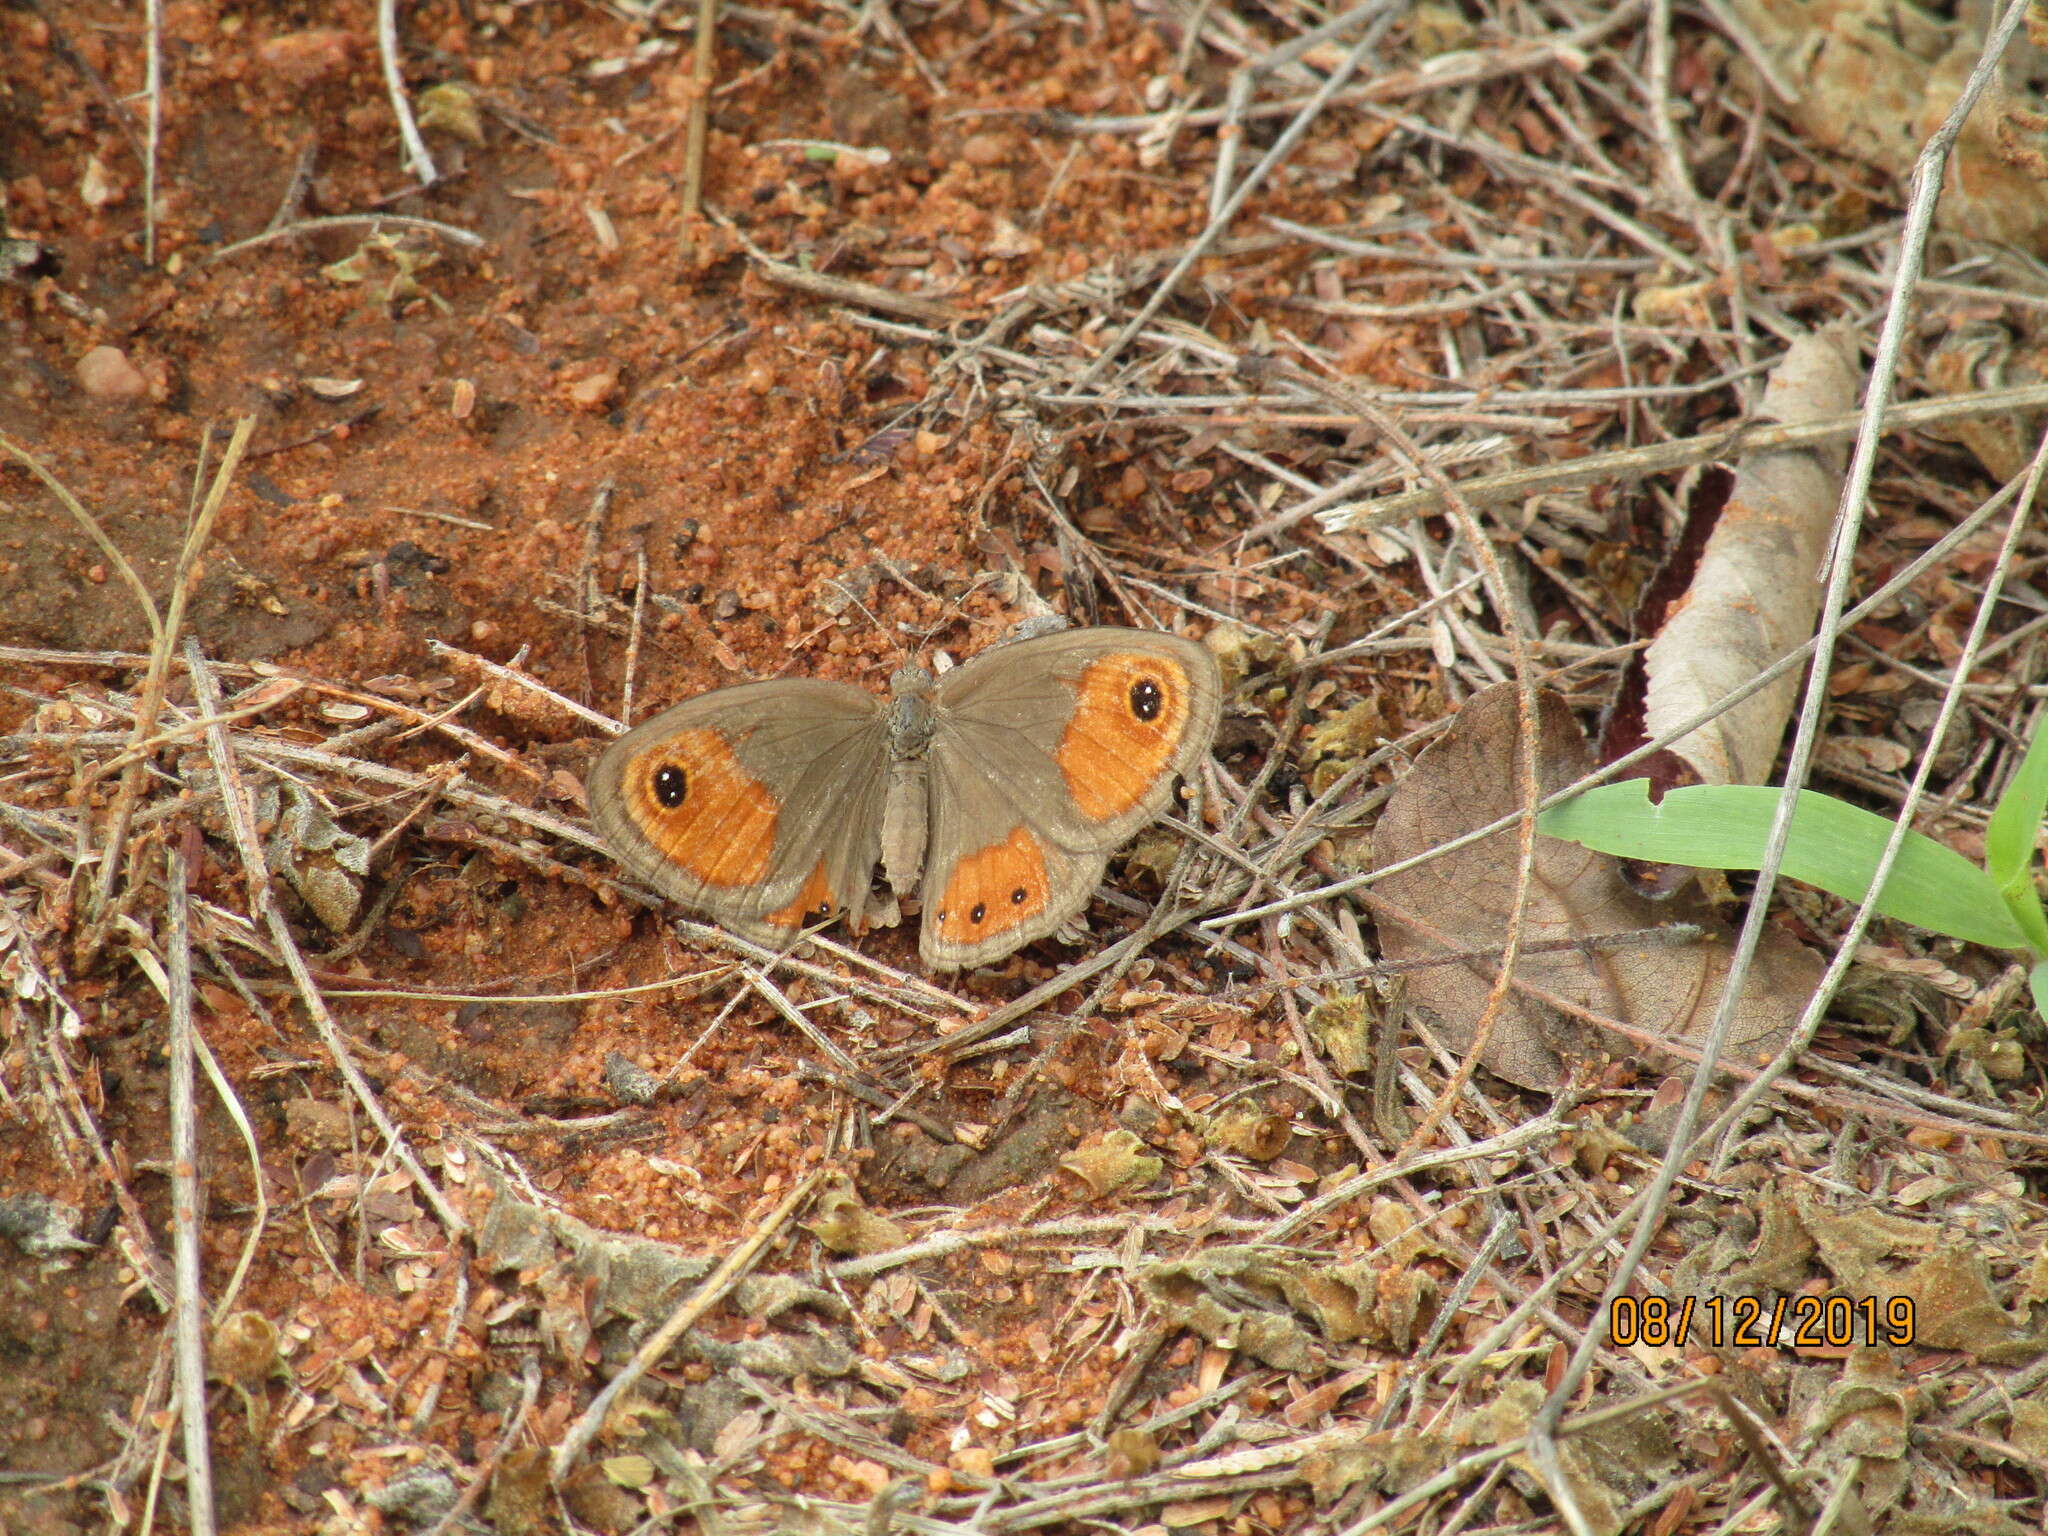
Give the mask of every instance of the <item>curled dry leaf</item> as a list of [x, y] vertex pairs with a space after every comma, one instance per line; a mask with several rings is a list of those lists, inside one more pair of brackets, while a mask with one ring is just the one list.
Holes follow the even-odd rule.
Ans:
[[76, 1207], [39, 1194], [0, 1197], [0, 1237], [12, 1241], [22, 1253], [32, 1258], [56, 1261], [68, 1253], [92, 1251], [94, 1245], [80, 1239], [77, 1234], [82, 1221], [82, 1214]]
[[836, 1253], [866, 1255], [887, 1251], [907, 1245], [909, 1233], [896, 1222], [868, 1210], [860, 1201], [850, 1180], [840, 1177], [829, 1183], [818, 1199], [817, 1219], [805, 1224], [824, 1246]]
[[417, 101], [417, 126], [423, 130], [434, 129], [444, 131], [473, 145], [482, 146], [485, 141], [480, 108], [474, 94], [456, 82], [444, 82], [421, 93]]
[[[1903, 1331], [1919, 1349], [1956, 1350], [1995, 1364], [2024, 1364], [2048, 1355], [2048, 1335], [2032, 1306], [2034, 1277], [2025, 1271], [2006, 1279], [1994, 1279], [1987, 1257], [1987, 1235], [1965, 1220], [1921, 1220], [1853, 1199], [1834, 1200], [1795, 1184], [1786, 1191], [1766, 1189], [1760, 1202], [1763, 1224], [1752, 1255], [1719, 1237], [1688, 1254], [1674, 1277], [1674, 1291], [1701, 1299], [1743, 1293], [1798, 1294], [1819, 1274], [1828, 1280], [1826, 1290], [1875, 1303], [1874, 1330], [1881, 1346]], [[1853, 1334], [1860, 1344], [1865, 1334], [1860, 1307]]]
[[[1842, 445], [1755, 453], [1742, 459], [1686, 590], [1644, 655], [1642, 721], [1649, 737], [1678, 726], [1731, 693], [1811, 636], [1823, 589], [1817, 577], [1834, 522], [1844, 458]], [[1802, 683], [1796, 669], [1676, 742], [1669, 749], [1704, 784], [1761, 784], [1768, 774]], [[1758, 415], [1790, 424], [1853, 410], [1860, 378], [1851, 340], [1830, 330], [1795, 340], [1770, 379]]]
[[1172, 1325], [1187, 1328], [1218, 1347], [1233, 1348], [1279, 1370], [1306, 1370], [1321, 1357], [1323, 1340], [1336, 1345], [1358, 1340], [1401, 1351], [1410, 1349], [1434, 1319], [1441, 1296], [1435, 1278], [1412, 1265], [1415, 1257], [1434, 1248], [1404, 1235], [1397, 1230], [1386, 1262], [1283, 1257], [1249, 1245], [1227, 1245], [1182, 1259], [1146, 1265], [1137, 1275], [1140, 1288]]
[[279, 1336], [276, 1326], [262, 1314], [251, 1310], [239, 1310], [223, 1320], [215, 1331], [208, 1354], [209, 1374], [216, 1379], [247, 1385], [266, 1380], [279, 1365]]
[[[1628, 1523], [1623, 1516], [1630, 1503], [1667, 1479], [1673, 1460], [1669, 1436], [1650, 1413], [1610, 1426], [1606, 1435], [1577, 1435], [1561, 1438], [1556, 1446], [1559, 1466], [1587, 1528], [1600, 1536], [1618, 1536]], [[1540, 1383], [1517, 1380], [1507, 1385], [1496, 1398], [1462, 1418], [1452, 1438], [1467, 1445], [1504, 1444], [1524, 1437], [1546, 1393]], [[1541, 1476], [1532, 1459], [1525, 1453], [1512, 1457], [1512, 1463], [1532, 1477]]]
[[1878, 1346], [1854, 1349], [1846, 1363], [1842, 1378], [1832, 1386], [1813, 1408], [1807, 1428], [1807, 1443], [1818, 1442], [1824, 1434], [1830, 1450], [1838, 1454], [1895, 1461], [1905, 1455], [1920, 1393], [1904, 1380], [1890, 1351]]
[[287, 780], [283, 787], [286, 803], [276, 831], [264, 851], [271, 868], [284, 875], [319, 920], [332, 931], [345, 932], [353, 923], [361, 901], [361, 882], [369, 873], [370, 841], [342, 829], [301, 785]]
[[[477, 1234], [478, 1260], [489, 1273], [560, 1270], [572, 1280], [578, 1313], [599, 1324], [614, 1316], [642, 1322], [665, 1318], [715, 1265], [715, 1259], [633, 1235], [608, 1234], [577, 1219], [521, 1198], [500, 1186]], [[815, 1293], [805, 1298], [810, 1305], [829, 1312], [840, 1306], [835, 1298]], [[753, 1295], [736, 1287], [735, 1302], [745, 1311]]]
[[1150, 1184], [1164, 1169], [1164, 1160], [1143, 1151], [1144, 1143], [1129, 1130], [1119, 1128], [1088, 1137], [1060, 1162], [1060, 1168], [1082, 1180], [1094, 1198], [1100, 1199], [1125, 1188]]
[[[1629, 889], [1610, 856], [1538, 836], [1524, 938], [1525, 946], [1583, 942], [1672, 922], [1700, 923], [1707, 935], [1687, 945], [1648, 943], [1523, 952], [1517, 979], [1593, 1016], [1689, 1043], [1703, 1036], [1717, 1006], [1732, 946], [1729, 934], [1694, 893], [1656, 904]], [[1407, 1000], [1432, 1017], [1449, 1047], [1463, 1051], [1472, 1043], [1495, 974], [1493, 958], [1414, 965], [1451, 952], [1496, 956], [1506, 942], [1518, 856], [1518, 830], [1513, 827], [1378, 883], [1375, 910], [1383, 953], [1407, 965]], [[1515, 687], [1504, 683], [1474, 696], [1396, 788], [1374, 834], [1374, 865], [1379, 869], [1418, 855], [1522, 807], [1514, 764], [1520, 753]], [[1644, 1045], [1517, 988], [1505, 996], [1482, 1062], [1523, 1088], [1554, 1090], [1574, 1072], [1606, 1057], [1642, 1054]], [[1788, 1033], [1823, 972], [1822, 958], [1774, 929], [1765, 933], [1732, 1027], [1726, 1059], [1751, 1063], [1768, 1058]], [[1554, 793], [1590, 770], [1593, 754], [1562, 697], [1539, 690], [1536, 729], [1540, 794]]]
[[1333, 995], [1313, 1007], [1306, 1018], [1306, 1027], [1338, 1075], [1350, 1076], [1368, 1071], [1373, 1063], [1371, 1005], [1365, 994], [1355, 992]]
[[1271, 1161], [1285, 1150], [1292, 1136], [1292, 1126], [1287, 1116], [1271, 1112], [1253, 1103], [1240, 1101], [1229, 1106], [1212, 1119], [1206, 1130], [1206, 1140], [1213, 1146], [1259, 1162]]

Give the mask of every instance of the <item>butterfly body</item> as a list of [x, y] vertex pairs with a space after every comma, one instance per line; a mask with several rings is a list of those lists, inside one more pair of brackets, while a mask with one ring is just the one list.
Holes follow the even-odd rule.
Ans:
[[790, 678], [717, 690], [676, 706], [621, 737], [600, 756], [588, 786], [594, 819], [620, 859], [670, 897], [759, 942], [781, 948], [817, 920], [846, 915], [857, 925], [893, 922], [894, 901], [870, 891], [878, 864], [894, 893], [922, 901], [921, 956], [938, 969], [989, 963], [1050, 932], [1086, 905], [1111, 853], [1164, 808], [1175, 778], [1191, 771], [1214, 741], [1222, 690], [1214, 660], [1200, 644], [1171, 635], [1107, 627], [1065, 631], [990, 649], [936, 680], [918, 667], [898, 669], [888, 702], [851, 685]]

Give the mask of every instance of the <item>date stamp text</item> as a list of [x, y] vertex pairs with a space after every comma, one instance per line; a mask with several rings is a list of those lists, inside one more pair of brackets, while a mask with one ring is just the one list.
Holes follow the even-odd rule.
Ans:
[[1910, 1297], [1781, 1295], [1774, 1298], [1743, 1296], [1670, 1299], [1658, 1297], [1617, 1297], [1607, 1318], [1610, 1341], [1618, 1347], [1684, 1348], [1693, 1344], [1715, 1349], [1776, 1347], [1797, 1350], [1839, 1349], [1878, 1344], [1909, 1347], [1916, 1338], [1915, 1300]]

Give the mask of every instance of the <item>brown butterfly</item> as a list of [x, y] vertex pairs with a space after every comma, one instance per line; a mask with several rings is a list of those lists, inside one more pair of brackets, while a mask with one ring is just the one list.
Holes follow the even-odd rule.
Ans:
[[766, 946], [788, 946], [806, 924], [851, 913], [857, 927], [892, 909], [869, 892], [878, 862], [895, 893], [922, 899], [921, 955], [930, 967], [986, 965], [1049, 933], [1085, 906], [1113, 852], [1166, 807], [1175, 777], [1188, 774], [1211, 749], [1223, 696], [1216, 661], [1201, 644], [1166, 633], [1097, 626], [995, 646], [935, 680], [918, 666], [898, 670], [887, 702], [848, 684], [787, 678], [720, 689], [679, 704], [620, 737], [598, 758], [588, 788], [596, 825], [624, 864], [673, 899]]

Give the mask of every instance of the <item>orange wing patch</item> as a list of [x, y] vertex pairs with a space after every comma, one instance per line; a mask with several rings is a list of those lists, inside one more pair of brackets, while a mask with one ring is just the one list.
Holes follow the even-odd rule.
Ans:
[[1004, 841], [986, 846], [961, 860], [952, 873], [935, 914], [939, 939], [952, 945], [968, 945], [985, 941], [1044, 911], [1048, 900], [1049, 882], [1043, 850], [1034, 836], [1020, 824]]
[[834, 896], [829, 884], [825, 862], [821, 859], [796, 897], [788, 905], [764, 916], [760, 921], [775, 927], [793, 930], [810, 921], [832, 917], [840, 911], [841, 904]]
[[1183, 667], [1168, 658], [1119, 652], [1090, 663], [1077, 682], [1078, 704], [1054, 754], [1070, 796], [1083, 815], [1094, 821], [1109, 821], [1130, 811], [1152, 792], [1169, 767], [1185, 733], [1191, 710], [1190, 687]]
[[707, 885], [731, 888], [759, 883], [769, 871], [775, 846], [780, 806], [774, 795], [743, 769], [726, 738], [715, 729], [703, 728], [679, 733], [640, 753], [626, 764], [621, 781], [634, 824], [662, 856]]

